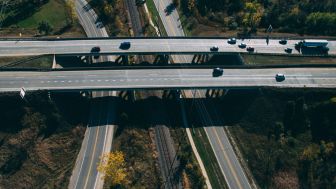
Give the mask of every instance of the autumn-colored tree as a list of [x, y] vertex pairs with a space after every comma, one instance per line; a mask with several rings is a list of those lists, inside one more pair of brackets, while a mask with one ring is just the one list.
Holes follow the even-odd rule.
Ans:
[[251, 30], [255, 30], [258, 26], [259, 25], [264, 11], [263, 7], [260, 3], [254, 2], [248, 2], [246, 3], [245, 4], [245, 12], [246, 12], [243, 19], [243, 24], [251, 28]]
[[77, 18], [77, 16], [75, 8], [74, 0], [67, 0], [66, 3], [66, 7], [68, 11], [70, 22], [70, 24], [73, 24]]
[[112, 186], [117, 186], [115, 185], [123, 184], [127, 175], [125, 167], [125, 158], [124, 153], [120, 151], [115, 151], [117, 152], [113, 152], [107, 153], [102, 156], [101, 155], [101, 160], [97, 168], [99, 172], [103, 173], [103, 178], [107, 180], [106, 181], [111, 183]]

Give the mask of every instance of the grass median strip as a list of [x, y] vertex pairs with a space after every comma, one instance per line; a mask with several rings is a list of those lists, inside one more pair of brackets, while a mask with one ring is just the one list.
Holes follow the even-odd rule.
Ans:
[[158, 10], [157, 10], [153, 0], [148, 0], [146, 1], [149, 12], [150, 12], [155, 25], [157, 25], [161, 34], [161, 36], [167, 36], [167, 34], [161, 19], [159, 14]]
[[205, 166], [210, 181], [213, 188], [219, 188], [226, 189], [228, 188], [219, 166], [216, 158], [213, 151], [203, 127], [198, 127], [200, 128], [194, 128], [192, 133], [195, 144]]

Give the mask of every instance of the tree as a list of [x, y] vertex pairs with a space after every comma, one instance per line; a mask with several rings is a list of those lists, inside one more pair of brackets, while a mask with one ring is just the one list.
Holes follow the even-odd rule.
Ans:
[[110, 182], [112, 186], [114, 186], [119, 185], [124, 183], [127, 175], [125, 167], [125, 158], [124, 153], [120, 151], [115, 151], [117, 152], [112, 152], [105, 154], [101, 157], [101, 160], [97, 168], [99, 172], [103, 173], [103, 178], [105, 178], [107, 182]]
[[75, 21], [77, 18], [77, 16], [75, 8], [74, 0], [67, 0], [66, 2], [66, 6], [70, 19], [70, 24], [72, 25]]
[[195, 0], [188, 0], [188, 8], [189, 12], [193, 12], [194, 8], [195, 8], [196, 4]]
[[247, 26], [251, 28], [251, 31], [255, 31], [256, 29], [259, 25], [264, 11], [263, 7], [260, 3], [254, 2], [248, 2], [246, 3], [245, 4], [245, 12], [246, 12], [244, 16], [243, 23], [246, 27]]
[[46, 21], [43, 21], [38, 24], [38, 28], [37, 28], [40, 34], [45, 33], [46, 35], [50, 35], [49, 34], [53, 29], [51, 25]]

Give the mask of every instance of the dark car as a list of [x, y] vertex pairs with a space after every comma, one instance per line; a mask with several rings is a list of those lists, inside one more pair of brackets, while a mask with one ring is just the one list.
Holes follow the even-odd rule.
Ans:
[[246, 48], [247, 45], [245, 43], [241, 43], [237, 46], [240, 48]]
[[214, 46], [210, 48], [210, 51], [218, 51], [219, 49], [219, 47], [218, 46]]
[[249, 52], [254, 52], [254, 48], [252, 47], [248, 47], [247, 50]]
[[291, 54], [293, 49], [291, 48], [286, 48], [285, 51], [286, 53]]
[[97, 47], [93, 47], [91, 50], [91, 53], [95, 53], [96, 55], [94, 55], [94, 58], [97, 59], [99, 58], [99, 54], [98, 56], [97, 53], [99, 53], [101, 49], [100, 48], [99, 46], [95, 46]]
[[130, 48], [131, 44], [130, 42], [122, 42], [119, 47], [121, 49], [126, 50]]
[[218, 77], [223, 75], [223, 69], [218, 67], [213, 69], [213, 74], [212, 72], [213, 77]]
[[279, 74], [276, 74], [275, 78], [277, 82], [281, 82], [285, 80], [285, 75], [281, 73], [277, 73]]
[[287, 40], [285, 39], [281, 39], [279, 42], [280, 44], [285, 45], [287, 44]]

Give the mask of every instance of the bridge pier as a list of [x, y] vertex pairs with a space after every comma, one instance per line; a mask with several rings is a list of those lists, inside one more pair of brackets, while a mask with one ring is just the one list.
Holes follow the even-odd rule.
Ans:
[[201, 55], [197, 54], [196, 53], [193, 57], [192, 62], [192, 64], [198, 64], [200, 60]]
[[87, 98], [91, 98], [92, 96], [92, 92], [90, 91], [80, 91], [80, 95]]
[[129, 61], [128, 55], [122, 55], [122, 61], [123, 65], [128, 65]]
[[226, 95], [228, 90], [224, 89], [207, 89], [206, 92], [206, 98], [218, 98], [222, 97]]
[[169, 63], [169, 55], [157, 55], [154, 60], [153, 64], [165, 65]]
[[120, 91], [119, 93], [119, 97], [123, 99], [124, 100], [133, 102], [135, 101], [135, 97], [134, 90], [129, 90], [125, 91]]
[[129, 61], [128, 55], [120, 55], [115, 61], [117, 64], [128, 65]]
[[180, 96], [180, 90], [164, 90], [162, 95], [162, 99], [178, 99]]

